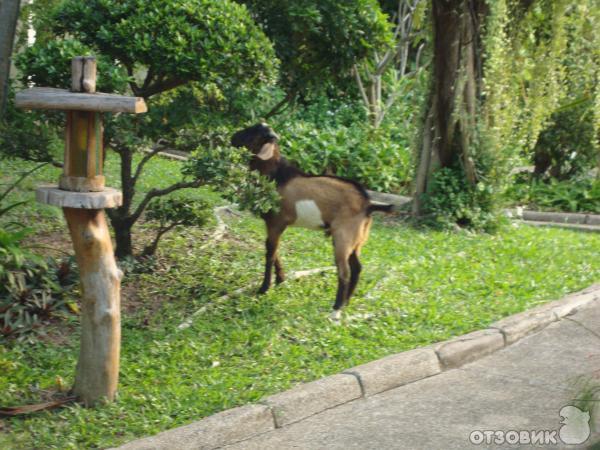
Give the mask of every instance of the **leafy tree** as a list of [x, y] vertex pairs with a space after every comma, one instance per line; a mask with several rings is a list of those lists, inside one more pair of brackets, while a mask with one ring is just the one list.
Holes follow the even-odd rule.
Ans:
[[281, 62], [281, 83], [286, 93], [285, 98], [266, 113], [266, 118], [276, 114], [300, 96], [304, 97], [321, 91], [330, 84], [339, 85], [351, 80], [351, 70], [354, 64], [362, 61], [370, 55], [372, 49], [379, 49], [392, 43], [391, 26], [376, 0], [355, 0], [351, 1], [327, 0], [243, 0], [265, 32], [274, 43], [277, 55]]
[[[20, 68], [25, 78], [40, 85], [68, 86], [70, 57], [86, 49], [100, 59], [98, 90], [122, 92], [130, 91], [148, 101], [151, 114], [136, 116], [116, 115], [107, 120], [105, 138], [108, 146], [120, 155], [123, 206], [107, 211], [115, 231], [117, 257], [132, 256], [131, 230], [151, 201], [181, 189], [200, 186], [202, 180], [192, 177], [183, 179], [163, 189], [151, 189], [141, 200], [136, 201], [136, 186], [145, 166], [166, 144], [176, 145], [179, 132], [193, 120], [193, 112], [189, 110], [172, 122], [164, 119], [186, 98], [179, 95], [182, 89], [202, 90], [204, 86], [212, 86], [222, 91], [259, 86], [273, 82], [276, 76], [278, 62], [270, 42], [250, 16], [246, 8], [229, 0], [175, 0], [167, 2], [159, 0], [66, 0], [54, 11], [51, 23], [55, 39], [34, 45], [20, 57]], [[153, 148], [135, 164], [134, 153], [145, 147]]]
[[535, 175], [539, 177], [549, 175], [553, 178], [566, 179], [585, 173], [600, 163], [600, 154], [597, 140], [600, 136], [600, 103], [594, 104], [600, 97], [600, 38], [596, 31], [600, 26], [600, 10], [595, 0], [584, 0], [570, 6], [566, 18], [566, 49], [562, 63], [565, 74], [565, 82], [562, 89], [567, 91], [542, 132], [533, 150], [533, 161], [535, 165]]
[[[414, 214], [430, 213], [437, 215], [435, 210], [428, 210], [428, 206], [445, 204], [445, 208], [465, 209], [465, 204], [479, 215], [475, 219], [472, 214], [452, 214], [461, 225], [487, 228], [493, 225], [498, 199], [508, 183], [508, 174], [523, 152], [531, 150], [550, 115], [558, 106], [566, 93], [564, 88], [565, 72], [562, 64], [566, 49], [569, 3], [565, 0], [488, 1], [484, 0], [445, 0], [432, 2], [433, 44], [433, 72], [428, 109], [425, 115], [415, 186]], [[458, 179], [451, 185], [460, 187], [468, 198], [458, 203], [451, 191], [434, 188], [448, 184], [451, 177]], [[433, 202], [431, 196], [446, 196]]]

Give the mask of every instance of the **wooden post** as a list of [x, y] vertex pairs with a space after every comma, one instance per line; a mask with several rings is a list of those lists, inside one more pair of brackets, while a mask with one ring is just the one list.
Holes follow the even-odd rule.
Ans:
[[122, 275], [116, 264], [110, 235], [103, 208], [120, 206], [123, 197], [119, 191], [105, 187], [102, 172], [103, 160], [101, 112], [144, 113], [147, 109], [142, 98], [96, 93], [96, 62], [94, 57], [77, 57], [72, 60], [72, 82], [71, 91], [49, 88], [31, 88], [18, 93], [15, 98], [15, 106], [27, 109], [57, 109], [66, 111], [67, 119], [66, 124], [64, 169], [59, 181], [59, 189], [54, 186], [39, 187], [36, 192], [37, 201], [62, 207], [69, 228], [80, 273], [82, 293], [80, 354], [76, 370], [74, 393], [88, 407], [101, 400], [113, 401], [117, 390], [118, 381], [120, 346], [120, 282]]
[[[69, 228], [80, 273], [82, 293], [80, 353], [76, 371], [74, 392], [87, 407], [103, 398], [113, 402], [116, 393], [118, 382], [120, 343], [120, 281], [122, 274], [116, 264], [106, 218], [102, 209], [84, 209], [62, 208]], [[59, 184], [62, 190], [85, 192], [104, 190], [104, 178], [96, 173], [96, 163], [102, 140], [101, 128], [96, 126], [100, 113], [85, 111], [67, 111], [67, 133], [65, 147], [65, 170]], [[96, 83], [95, 60], [79, 57], [72, 60], [72, 90], [76, 92], [94, 92]]]
[[[103, 192], [105, 185], [105, 179], [102, 173], [102, 162], [104, 158], [102, 142], [102, 132], [101, 113], [93, 111], [85, 111], [71, 110], [66, 112], [65, 159], [64, 172], [59, 181], [59, 187], [64, 190], [82, 192]], [[71, 92], [95, 93], [96, 85], [96, 60], [92, 57], [74, 57], [72, 61], [72, 73]]]
[[80, 353], [76, 371], [74, 393], [88, 407], [103, 398], [109, 401], [114, 400], [118, 382], [121, 331], [120, 326], [120, 281], [122, 274], [115, 261], [111, 239], [103, 210], [63, 208], [64, 213], [70, 232], [80, 273], [82, 293]]

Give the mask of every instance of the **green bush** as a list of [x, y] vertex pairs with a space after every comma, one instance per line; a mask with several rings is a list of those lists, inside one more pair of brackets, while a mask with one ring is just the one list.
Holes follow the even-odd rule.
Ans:
[[62, 137], [63, 132], [56, 125], [64, 122], [64, 114], [55, 112], [27, 111], [16, 109], [14, 105], [14, 90], [10, 86], [6, 112], [4, 118], [0, 122], [0, 157], [17, 158], [38, 162], [58, 160], [63, 148]]
[[452, 228], [456, 226], [491, 232], [495, 230], [499, 224], [499, 215], [495, 211], [493, 190], [491, 186], [479, 181], [475, 187], [470, 186], [460, 168], [441, 168], [433, 173], [424, 202], [425, 222], [440, 228]]
[[191, 226], [202, 227], [206, 224], [208, 216], [208, 203], [201, 200], [193, 200], [175, 197], [177, 198], [160, 198], [150, 203], [146, 212], [146, 219], [157, 223], [157, 233], [152, 243], [145, 247], [142, 254], [145, 256], [153, 256], [158, 248], [158, 244], [163, 235], [177, 226]]
[[599, 157], [597, 149], [594, 144], [595, 137], [594, 122], [594, 115], [590, 108], [580, 106], [559, 111], [552, 115], [550, 125], [541, 133], [534, 149], [535, 175], [546, 175], [559, 180], [565, 180], [581, 174], [597, 166]]
[[411, 151], [396, 140], [388, 129], [374, 130], [365, 125], [344, 126], [318, 128], [312, 123], [300, 122], [291, 124], [280, 132], [282, 137], [281, 144], [284, 155], [305, 171], [312, 174], [329, 174], [353, 179], [372, 189], [387, 192], [398, 192], [407, 187], [411, 178]]

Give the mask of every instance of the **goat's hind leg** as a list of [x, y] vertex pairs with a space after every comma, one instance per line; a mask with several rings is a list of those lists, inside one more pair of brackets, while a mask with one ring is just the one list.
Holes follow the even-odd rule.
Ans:
[[275, 280], [276, 284], [281, 284], [284, 280], [285, 282], [285, 275], [281, 262], [279, 255], [279, 254], [278, 250], [275, 254], [274, 261], [275, 272], [276, 278]]
[[350, 298], [353, 294], [357, 284], [359, 280], [360, 273], [362, 269], [362, 266], [359, 260], [357, 250], [352, 252], [349, 258], [350, 272], [351, 272], [349, 285], [348, 292], [345, 304], [346, 306], [349, 302]]
[[334, 320], [339, 320], [341, 317], [341, 309], [347, 302], [351, 278], [351, 268], [349, 262], [349, 254], [351, 250], [346, 239], [344, 239], [339, 236], [334, 236], [335, 261], [336, 263], [338, 274], [338, 286], [336, 298], [330, 318]]
[[349, 258], [349, 262], [351, 271], [350, 282], [348, 293], [345, 305], [349, 304], [350, 298], [354, 292], [358, 282], [362, 268], [362, 266], [359, 260], [360, 251], [362, 247], [366, 242], [368, 238], [369, 232], [372, 222], [372, 218], [368, 217], [362, 224], [358, 237], [358, 243], [355, 247]]

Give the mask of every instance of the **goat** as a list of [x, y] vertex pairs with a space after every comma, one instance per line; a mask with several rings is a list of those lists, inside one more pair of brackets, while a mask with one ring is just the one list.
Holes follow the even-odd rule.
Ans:
[[265, 270], [263, 282], [259, 290], [260, 295], [269, 290], [274, 265], [277, 284], [283, 282], [285, 277], [278, 252], [280, 237], [288, 226], [298, 226], [311, 229], [322, 229], [333, 238], [335, 261], [338, 273], [338, 288], [331, 318], [337, 321], [341, 316], [341, 309], [348, 304], [358, 282], [362, 266], [359, 260], [360, 250], [367, 240], [372, 221], [371, 213], [376, 211], [391, 212], [393, 204], [372, 204], [366, 191], [358, 182], [329, 175], [315, 176], [306, 174], [288, 162], [281, 155], [278, 143], [279, 137], [267, 124], [260, 123], [233, 134], [231, 144], [235, 147], [245, 147], [252, 152], [253, 156], [250, 163], [250, 168], [275, 181], [281, 199], [280, 210], [276, 213], [272, 211], [262, 215], [267, 229]]

